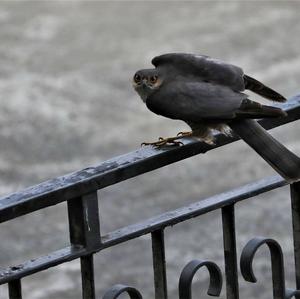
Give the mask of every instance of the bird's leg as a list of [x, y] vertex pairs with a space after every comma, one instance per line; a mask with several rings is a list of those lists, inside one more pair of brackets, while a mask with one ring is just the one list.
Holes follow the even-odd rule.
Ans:
[[177, 140], [182, 138], [185, 136], [177, 136], [173, 137], [169, 137], [167, 138], [159, 137], [158, 141], [152, 142], [144, 142], [141, 144], [142, 146], [146, 145], [161, 146], [171, 144], [169, 145], [174, 145], [178, 146], [183, 145], [183, 143]]
[[176, 135], [179, 137], [189, 137], [193, 136], [193, 132], [191, 131], [188, 131], [184, 132], [180, 132]]
[[215, 145], [215, 139], [213, 135], [209, 135], [209, 136], [202, 137], [198, 137], [200, 141], [202, 141], [210, 145]]
[[228, 137], [233, 137], [231, 128], [228, 125], [224, 124], [218, 124], [213, 127], [212, 128], [220, 132], [224, 135]]
[[199, 134], [196, 130], [195, 132], [191, 131], [189, 132], [180, 132], [176, 135], [180, 137], [180, 138], [189, 137], [194, 137], [199, 140], [204, 142], [210, 145], [215, 145], [215, 139], [213, 135], [211, 134]]
[[179, 132], [176, 137], [171, 137], [165, 138], [159, 137], [158, 141], [152, 142], [144, 142], [140, 145], [144, 146], [145, 145], [162, 146], [170, 144], [171, 145], [183, 145], [183, 143], [177, 139], [181, 139], [187, 137], [195, 137], [199, 140], [204, 142], [210, 145], [215, 145], [215, 139], [212, 133], [210, 128], [206, 127], [203, 127], [203, 128], [192, 131], [184, 132]]
[[212, 135], [212, 131], [209, 127], [205, 126], [202, 126], [204, 127], [199, 127], [195, 130], [193, 130], [192, 135], [193, 136], [199, 139], [199, 140], [204, 142], [210, 145], [215, 145], [215, 138], [213, 134]]

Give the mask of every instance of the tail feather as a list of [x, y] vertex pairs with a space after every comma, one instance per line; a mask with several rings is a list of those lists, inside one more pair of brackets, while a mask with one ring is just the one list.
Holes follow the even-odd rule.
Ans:
[[236, 117], [240, 119], [241, 118], [257, 118], [282, 117], [287, 115], [286, 112], [281, 109], [280, 108], [271, 106], [263, 105], [254, 101], [251, 101], [250, 99], [247, 99], [243, 100], [240, 107], [236, 112]]
[[249, 76], [245, 75], [244, 76], [245, 89], [247, 89], [253, 91], [253, 92], [258, 94], [267, 99], [272, 100], [278, 102], [285, 102], [286, 100], [286, 98], [272, 89], [268, 87], [262, 83], [255, 79]]
[[235, 121], [228, 124], [235, 133], [236, 133], [250, 146], [275, 170], [283, 177], [290, 182], [300, 181], [300, 158], [296, 155], [290, 151], [283, 145], [274, 138], [263, 128], [254, 120], [247, 120]]

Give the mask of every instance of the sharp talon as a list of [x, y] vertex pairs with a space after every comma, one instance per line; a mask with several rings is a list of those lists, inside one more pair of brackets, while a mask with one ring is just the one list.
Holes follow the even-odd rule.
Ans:
[[167, 143], [168, 142], [167, 139], [165, 139], [161, 137], [159, 137], [159, 140], [154, 142], [144, 142], [140, 145], [142, 146], [146, 146], [150, 145], [155, 146], [161, 146]]
[[155, 146], [160, 144], [162, 142], [159, 141], [155, 141], [157, 142], [145, 142], [141, 143], [141, 146], [146, 146], [151, 145]]
[[168, 138], [165, 143], [166, 144], [168, 144], [172, 146], [178, 146], [185, 145], [180, 141], [172, 140], [168, 140]]
[[179, 146], [184, 145], [184, 143], [180, 141], [177, 141], [178, 138], [174, 137], [164, 138], [159, 136], [158, 141], [152, 142], [145, 142], [141, 143], [141, 146], [145, 146], [150, 145], [158, 147], [166, 145], [172, 145]]

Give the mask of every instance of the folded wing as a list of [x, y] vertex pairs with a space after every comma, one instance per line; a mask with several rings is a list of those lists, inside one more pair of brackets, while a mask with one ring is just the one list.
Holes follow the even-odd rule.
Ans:
[[200, 79], [201, 81], [219, 84], [230, 88], [235, 91], [242, 91], [245, 89], [242, 69], [238, 67], [207, 56], [181, 53], [171, 53], [158, 56], [153, 58], [152, 63], [156, 68], [160, 69], [163, 73], [167, 73], [168, 78], [173, 79], [173, 74], [191, 78], [194, 80]]
[[191, 81], [195, 80], [217, 84], [229, 87], [234, 91], [243, 91], [247, 89], [252, 91], [267, 99], [279, 102], [284, 102], [287, 100], [282, 95], [255, 79], [249, 76], [244, 74], [241, 68], [231, 64], [226, 63], [220, 60], [212, 58], [208, 56], [182, 53], [171, 53], [153, 57], [152, 64], [166, 74], [169, 80], [174, 80], [174, 76], [183, 76]]
[[235, 119], [239, 119], [273, 117], [283, 116], [284, 112], [279, 108], [262, 105], [253, 101], [249, 100], [245, 94], [238, 92], [233, 92], [230, 88], [205, 82], [188, 82], [174, 81], [164, 85], [147, 99], [146, 104], [151, 111], [157, 114], [174, 119], [180, 119], [188, 122], [223, 121], [229, 121]]

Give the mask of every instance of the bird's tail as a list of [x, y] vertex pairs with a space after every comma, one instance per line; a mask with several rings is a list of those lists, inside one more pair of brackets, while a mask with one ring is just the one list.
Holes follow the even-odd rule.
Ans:
[[235, 133], [237, 134], [263, 158], [274, 169], [284, 178], [290, 182], [300, 181], [300, 158], [290, 151], [283, 145], [274, 138], [262, 127], [254, 120], [249, 119], [247, 120], [242, 120], [233, 122], [228, 124]]
[[245, 89], [248, 89], [258, 94], [267, 99], [272, 100], [278, 102], [285, 102], [286, 100], [287, 99], [280, 94], [269, 87], [258, 81], [250, 76], [244, 75]]

